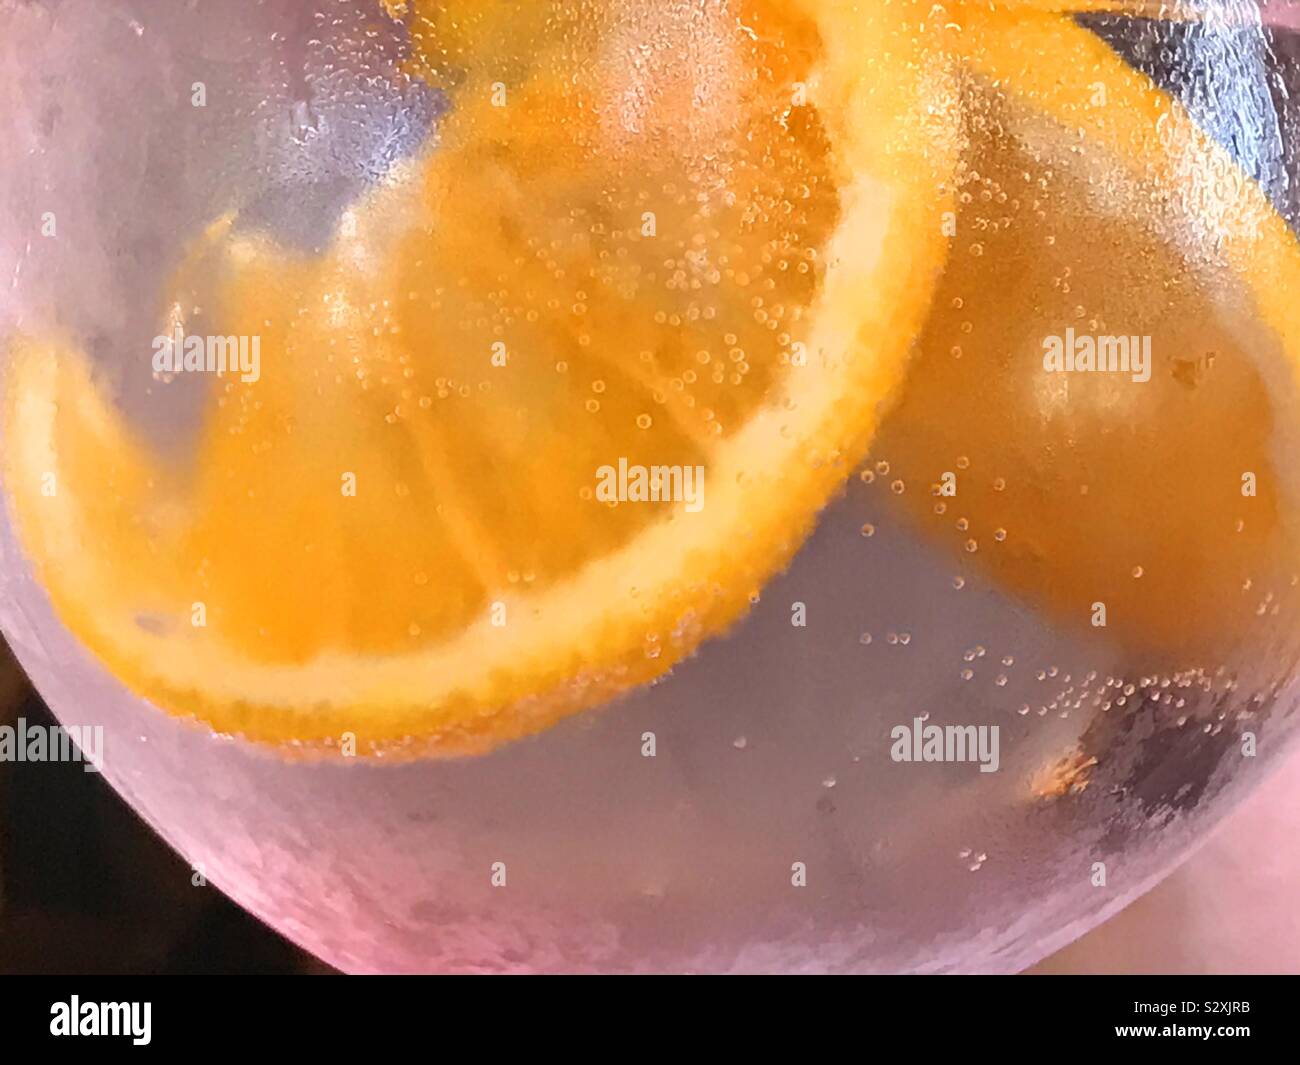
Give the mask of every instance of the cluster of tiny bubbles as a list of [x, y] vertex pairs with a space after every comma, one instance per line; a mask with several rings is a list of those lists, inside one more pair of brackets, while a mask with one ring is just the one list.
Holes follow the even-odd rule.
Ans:
[[[1059, 678], [1060, 686], [1054, 694], [1038, 706], [1036, 715], [1043, 718], [1052, 713], [1063, 720], [1086, 705], [1102, 713], [1132, 705], [1135, 699], [1148, 706], [1173, 711], [1187, 708], [1187, 695], [1194, 691], [1211, 694], [1218, 688], [1221, 693], [1228, 694], [1239, 691], [1240, 681], [1222, 666], [1210, 673], [1198, 668], [1140, 677], [1136, 680], [1110, 675], [1100, 682], [1097, 671], [1090, 671], [1075, 685], [1071, 673], [1062, 673], [1054, 666], [1036, 673], [1039, 682]], [[1227, 717], [1227, 711], [1219, 711], [1214, 719], [1201, 726], [1204, 733], [1218, 736]], [[1265, 698], [1277, 700], [1281, 688], [1276, 685], [1271, 691], [1255, 699], [1261, 705]], [[1022, 717], [1035, 712], [1027, 702], [1016, 712]], [[1253, 710], [1238, 711], [1237, 720], [1246, 720], [1253, 716]], [[1175, 721], [1177, 727], [1184, 728], [1189, 717], [1182, 713]]]
[[958, 859], [969, 864], [967, 869], [971, 872], [979, 871], [988, 858], [987, 852], [976, 852], [971, 848], [963, 848], [958, 851]]

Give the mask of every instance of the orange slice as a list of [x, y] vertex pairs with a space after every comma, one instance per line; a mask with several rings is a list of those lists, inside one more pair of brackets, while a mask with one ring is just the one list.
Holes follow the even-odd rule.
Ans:
[[[878, 438], [877, 452], [909, 486], [905, 498], [918, 523], [962, 558], [1059, 621], [1110, 635], [1168, 662], [1228, 662], [1232, 645], [1260, 647], [1280, 609], [1294, 609], [1300, 497], [1287, 457], [1295, 452], [1296, 371], [1300, 366], [1300, 244], [1260, 190], [1178, 104], [1095, 36], [1062, 17], [1022, 13], [1014, 17], [964, 15], [968, 150], [959, 167], [957, 237], [900, 404]], [[1149, 381], [1124, 373], [1046, 372], [1045, 341], [1068, 331], [1081, 336], [1145, 337], [1150, 345]], [[956, 495], [936, 495], [947, 472]]]
[[[952, 166], [950, 82], [916, 5], [799, 4], [762, 0], [700, 10], [549, 0], [502, 20], [503, 4], [388, 5], [412, 24], [412, 67], [451, 101], [430, 149], [347, 213], [326, 253], [304, 258], [236, 225], [216, 224], [167, 300], [225, 335], [259, 338], [259, 377], [214, 380], [192, 458], [160, 453], [135, 433], [72, 340], [32, 336], [13, 345], [6, 383], [4, 478], [22, 538], [63, 621], [129, 688], [164, 708], [254, 740], [305, 751], [327, 750], [354, 735], [358, 754], [460, 754], [484, 750], [657, 677], [743, 614], [766, 580], [786, 563], [869, 443], [883, 402], [895, 391], [945, 252], [943, 186]], [[659, 467], [668, 500], [646, 501], [616, 473]]]

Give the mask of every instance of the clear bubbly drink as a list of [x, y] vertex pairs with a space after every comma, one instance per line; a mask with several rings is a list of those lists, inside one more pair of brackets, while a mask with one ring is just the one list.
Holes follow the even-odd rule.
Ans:
[[1015, 3], [930, 5], [710, 0], [684, 5], [547, 1], [506, 17], [475, 1], [175, 4], [113, 0], [84, 11], [42, 2], [0, 11], [0, 131], [12, 152], [0, 182], [0, 371], [5, 387], [0, 623], [22, 665], [64, 725], [102, 726], [107, 780], [211, 883], [326, 962], [352, 971], [1019, 971], [1116, 911], [1170, 870], [1290, 746], [1297, 696], [1296, 261], [1296, 39], [1288, 6]]

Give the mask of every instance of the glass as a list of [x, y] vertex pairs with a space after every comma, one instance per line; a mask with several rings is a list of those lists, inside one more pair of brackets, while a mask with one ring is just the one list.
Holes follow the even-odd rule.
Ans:
[[[962, 114], [951, 251], [906, 381], [871, 446], [788, 569], [765, 586], [750, 614], [655, 683], [480, 755], [450, 758], [289, 757], [163, 712], [119, 682], [60, 619], [7, 507], [0, 521], [0, 627], [62, 724], [104, 728], [104, 776], [207, 880], [331, 965], [354, 971], [1018, 971], [1097, 924], [1164, 876], [1275, 763], [1293, 738], [1297, 651], [1294, 365], [1259, 305], [1258, 266], [1233, 263], [1220, 238], [1248, 176], [1296, 224], [1294, 11], [1226, 3], [1078, 15], [1083, 25], [1169, 89], [1237, 160], [1241, 171], [1128, 169], [1106, 149], [1036, 111], [1034, 97], [964, 69], [948, 102]], [[308, 258], [319, 255], [362, 195], [423, 152], [457, 104], [455, 85], [411, 68], [411, 25], [363, 2], [178, 4], [108, 0], [93, 5], [27, 4], [0, 14], [0, 136], [10, 148], [0, 187], [0, 336], [53, 328], [85, 350], [128, 420], [158, 452], [185, 452], [212, 406], [211, 381], [183, 375], [158, 388], [149, 341], [169, 332], [164, 295], [233, 207], [238, 225]], [[1150, 381], [1045, 374], [1041, 338], [1063, 329], [1151, 338]], [[716, 129], [697, 100], [739, 46], [702, 37], [681, 66], [664, 60], [649, 76], [689, 88], [699, 122], [672, 150], [705, 166]], [[899, 761], [897, 735], [935, 726], [997, 726], [996, 763]], [[645, 27], [647, 5], [627, 1], [591, 23], [592, 35], [647, 33], [649, 55], [681, 43], [674, 31]], [[701, 4], [719, 26], [764, 4]], [[532, 473], [521, 465], [496, 472], [502, 497]], [[53, 555], [98, 550], [93, 534]]]

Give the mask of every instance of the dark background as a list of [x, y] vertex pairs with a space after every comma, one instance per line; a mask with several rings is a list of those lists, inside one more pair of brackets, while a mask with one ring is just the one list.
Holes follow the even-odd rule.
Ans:
[[[94, 773], [75, 762], [24, 763], [0, 762], [0, 974], [317, 973], [332, 971], [231, 902], [213, 886], [194, 887], [191, 869]], [[21, 716], [31, 725], [57, 724], [0, 642], [0, 725], [12, 725]]]

